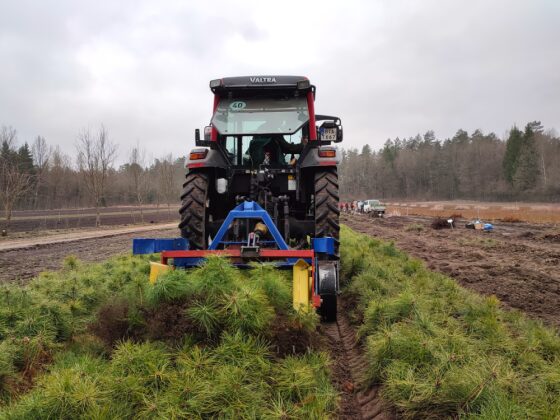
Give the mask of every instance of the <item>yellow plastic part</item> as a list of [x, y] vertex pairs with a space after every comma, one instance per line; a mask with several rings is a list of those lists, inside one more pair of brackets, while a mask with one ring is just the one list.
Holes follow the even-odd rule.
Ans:
[[159, 276], [161, 274], [171, 269], [170, 265], [163, 264], [156, 262], [150, 262], [150, 273], [149, 280], [151, 284], [154, 284]]
[[311, 291], [310, 265], [300, 258], [293, 266], [293, 306], [295, 310], [300, 310], [306, 312], [310, 311]]

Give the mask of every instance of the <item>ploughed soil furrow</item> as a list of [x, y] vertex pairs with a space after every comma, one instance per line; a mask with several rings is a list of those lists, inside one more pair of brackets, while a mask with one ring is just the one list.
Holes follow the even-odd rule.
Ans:
[[22, 249], [15, 249], [0, 251], [0, 283], [7, 282], [13, 282], [24, 283], [46, 270], [57, 270], [61, 268], [64, 258], [69, 255], [74, 255], [81, 260], [89, 262], [98, 262], [120, 254], [132, 253], [132, 239], [139, 237], [178, 237], [178, 228], [168, 228], [141, 232], [133, 232], [105, 237], [93, 238], [48, 244], [42, 244]]
[[[464, 228], [464, 222], [458, 223], [456, 229], [435, 230], [431, 228], [431, 218], [408, 217], [400, 216], [376, 219], [361, 215], [342, 214], [342, 222], [359, 232], [394, 242], [396, 246], [412, 256], [424, 260], [428, 268], [440, 272], [456, 279], [461, 285], [486, 295], [495, 295], [507, 306], [522, 310], [532, 317], [541, 319], [551, 325], [560, 326], [560, 313], [557, 308], [560, 297], [560, 243], [550, 240], [551, 232], [558, 228], [552, 225], [536, 227], [530, 224], [496, 224], [493, 232], [487, 233]], [[414, 229], [420, 225], [420, 230]]]
[[333, 376], [334, 384], [341, 394], [338, 418], [343, 419], [383, 420], [397, 418], [383, 402], [380, 395], [378, 386], [366, 388], [362, 385], [368, 364], [365, 355], [365, 351], [357, 340], [355, 332], [344, 315], [339, 312], [337, 323], [322, 324], [322, 329], [328, 342], [333, 363]]

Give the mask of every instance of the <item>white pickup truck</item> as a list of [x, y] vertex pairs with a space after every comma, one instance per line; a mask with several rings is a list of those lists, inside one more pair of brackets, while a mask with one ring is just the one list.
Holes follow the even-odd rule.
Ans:
[[386, 209], [379, 200], [371, 199], [366, 201], [365, 200], [363, 209], [364, 213], [369, 213], [373, 216], [378, 217], [383, 217], [385, 213], [385, 209]]

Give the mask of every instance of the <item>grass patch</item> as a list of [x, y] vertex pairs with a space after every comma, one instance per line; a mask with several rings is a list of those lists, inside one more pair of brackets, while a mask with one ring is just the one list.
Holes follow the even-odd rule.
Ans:
[[403, 229], [407, 232], [423, 232], [424, 230], [425, 229], [423, 224], [419, 223], [412, 223], [410, 224], [409, 224]]
[[471, 238], [466, 237], [462, 238], [457, 238], [457, 242], [459, 245], [479, 248], [490, 249], [495, 248], [499, 246], [499, 242], [497, 240], [490, 238]]
[[399, 251], [386, 252], [391, 245], [344, 228], [342, 232], [342, 272], [351, 274], [345, 289], [351, 317], [358, 326], [360, 336], [366, 345], [369, 364], [367, 375], [369, 383], [383, 383], [383, 396], [395, 406], [404, 418], [440, 418], [453, 417], [495, 419], [504, 418], [558, 418], [560, 414], [560, 339], [557, 332], [515, 311], [504, 311], [496, 297], [483, 297], [464, 289], [451, 279], [426, 269], [422, 263]]
[[[321, 352], [316, 330], [318, 320], [316, 314], [298, 314], [291, 307], [291, 285], [287, 275], [260, 264], [247, 271], [236, 270], [225, 259], [211, 258], [200, 268], [188, 271], [178, 270], [167, 272], [152, 286], [148, 281], [149, 257], [119, 257], [102, 264], [86, 265], [72, 257], [66, 260], [64, 271], [42, 275], [27, 286], [4, 286], [0, 291], [0, 418], [18, 419], [43, 418], [330, 418], [336, 410], [338, 397], [330, 381], [327, 356]], [[298, 340], [296, 346], [279, 343], [286, 338]]]

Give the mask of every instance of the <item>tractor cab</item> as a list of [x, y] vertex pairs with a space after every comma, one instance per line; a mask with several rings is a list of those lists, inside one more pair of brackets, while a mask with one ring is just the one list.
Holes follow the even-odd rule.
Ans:
[[[316, 146], [342, 141], [342, 127], [338, 118], [314, 115], [315, 87], [311, 85], [307, 78], [295, 76], [275, 76], [273, 77], [240, 77], [217, 79], [210, 82], [210, 87], [214, 94], [214, 108], [210, 126], [205, 129], [205, 145], [223, 148], [232, 166], [251, 168], [257, 168], [262, 165], [271, 167], [286, 166], [294, 166], [301, 157], [304, 149], [310, 141], [316, 141]], [[318, 116], [321, 125], [316, 127]]]

